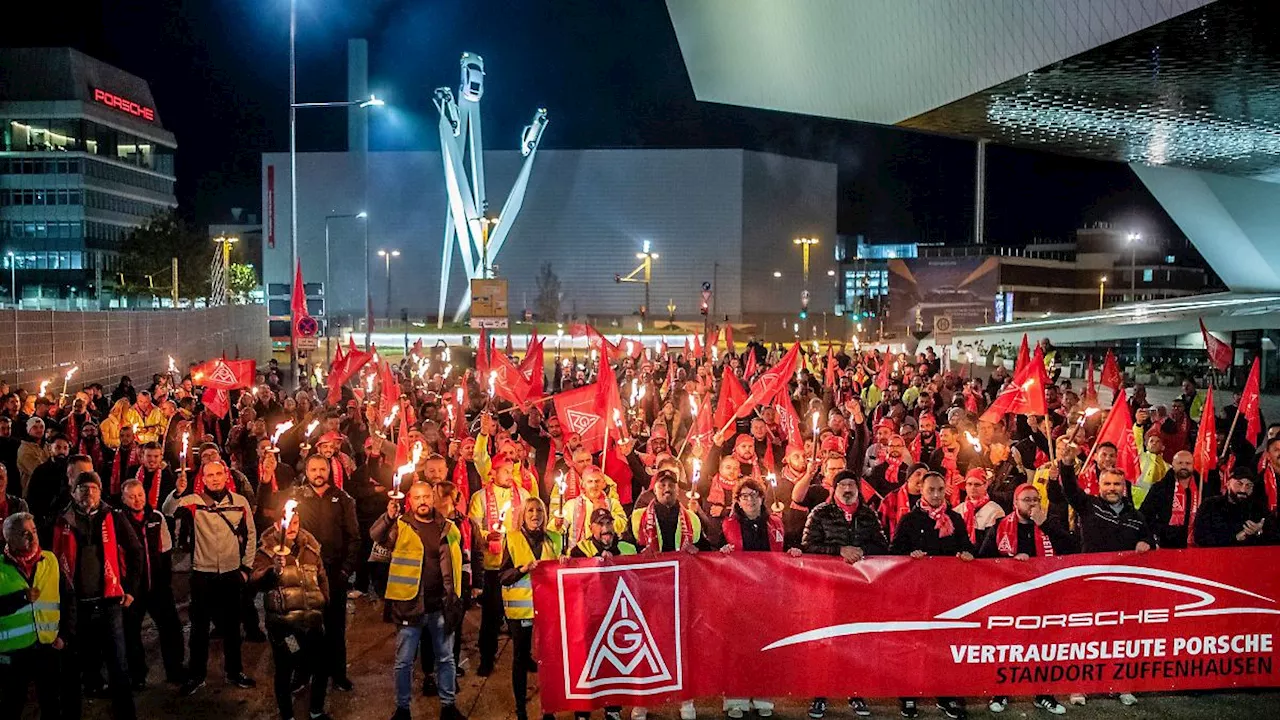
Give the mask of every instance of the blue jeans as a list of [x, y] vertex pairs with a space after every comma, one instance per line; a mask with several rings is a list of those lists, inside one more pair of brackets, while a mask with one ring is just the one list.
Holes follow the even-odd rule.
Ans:
[[438, 691], [442, 705], [454, 705], [456, 694], [456, 667], [453, 655], [453, 629], [447, 627], [441, 611], [428, 613], [419, 625], [406, 625], [399, 628], [396, 642], [395, 675], [396, 707], [406, 709], [410, 708], [412, 697], [412, 679], [414, 663], [424, 629], [429, 633], [435, 659], [435, 668]]

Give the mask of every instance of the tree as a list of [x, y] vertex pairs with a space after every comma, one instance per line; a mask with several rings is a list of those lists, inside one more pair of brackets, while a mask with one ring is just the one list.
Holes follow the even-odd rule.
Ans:
[[[171, 291], [171, 258], [178, 257], [179, 279], [179, 298], [207, 297], [210, 291], [210, 265], [216, 248], [213, 242], [181, 219], [171, 210], [156, 215], [143, 226], [130, 233], [121, 244], [120, 250], [124, 279], [123, 288], [127, 293], [152, 292], [158, 295], [168, 295]], [[150, 284], [146, 276], [152, 276], [154, 283]]]
[[535, 311], [539, 320], [546, 322], [555, 322], [559, 316], [561, 297], [561, 284], [550, 263], [543, 263], [536, 279], [536, 284], [538, 292], [535, 302]]
[[237, 299], [241, 302], [247, 302], [247, 295], [258, 287], [258, 281], [254, 267], [250, 264], [232, 263], [229, 269], [228, 287], [232, 297]]

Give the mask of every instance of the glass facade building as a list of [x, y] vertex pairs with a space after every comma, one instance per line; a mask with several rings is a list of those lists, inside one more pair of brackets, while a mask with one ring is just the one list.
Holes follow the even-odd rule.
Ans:
[[69, 299], [97, 303], [109, 299], [122, 271], [119, 248], [129, 233], [156, 215], [176, 207], [174, 161], [177, 144], [173, 134], [164, 129], [146, 81], [69, 48], [0, 49], [0, 259], [3, 263], [1, 300], [32, 308]]

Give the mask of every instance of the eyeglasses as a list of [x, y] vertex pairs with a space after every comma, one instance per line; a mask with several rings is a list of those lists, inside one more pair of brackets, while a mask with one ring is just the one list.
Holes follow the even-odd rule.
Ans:
[[762, 497], [758, 492], [752, 491], [746, 491], [738, 493], [737, 498], [741, 500], [758, 500]]

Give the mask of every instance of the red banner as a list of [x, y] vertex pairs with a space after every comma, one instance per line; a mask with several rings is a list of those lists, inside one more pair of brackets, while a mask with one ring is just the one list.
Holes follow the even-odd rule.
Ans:
[[1149, 692], [1234, 687], [1265, 687], [1280, 684], [1274, 639], [1280, 607], [1280, 575], [1258, 571], [1280, 562], [1280, 549], [1250, 548], [1173, 550], [1016, 560], [874, 557], [850, 566], [837, 558], [766, 553], [671, 553], [658, 556], [539, 564], [534, 572], [535, 628], [543, 707], [546, 712], [593, 709], [609, 705], [652, 705], [701, 697], [865, 696], [886, 697], [1028, 695], [1043, 693]]

